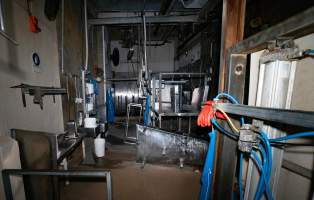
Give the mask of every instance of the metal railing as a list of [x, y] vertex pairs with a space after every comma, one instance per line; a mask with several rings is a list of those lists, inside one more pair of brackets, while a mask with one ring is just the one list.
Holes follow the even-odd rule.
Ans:
[[6, 200], [13, 200], [13, 195], [11, 185], [10, 177], [11, 175], [18, 176], [54, 176], [73, 177], [94, 178], [99, 178], [106, 179], [107, 197], [108, 200], [112, 200], [112, 190], [111, 177], [111, 173], [110, 171], [98, 170], [35, 170], [13, 169], [4, 169], [6, 170], [2, 170], [2, 174], [3, 182], [5, 193]]

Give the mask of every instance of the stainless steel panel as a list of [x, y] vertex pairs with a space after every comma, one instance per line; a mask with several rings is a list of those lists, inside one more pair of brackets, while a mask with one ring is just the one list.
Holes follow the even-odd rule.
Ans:
[[191, 137], [168, 132], [158, 129], [137, 125], [137, 137], [138, 141], [137, 150], [137, 161], [146, 163], [171, 164], [183, 164], [194, 165], [198, 166], [202, 165], [205, 159], [207, 151], [208, 143], [207, 141]]

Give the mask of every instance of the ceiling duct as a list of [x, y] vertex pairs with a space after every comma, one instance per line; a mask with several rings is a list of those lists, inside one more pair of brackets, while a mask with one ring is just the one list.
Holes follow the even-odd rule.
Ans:
[[207, 0], [180, 0], [180, 1], [182, 4], [184, 8], [193, 9], [202, 8], [207, 2]]

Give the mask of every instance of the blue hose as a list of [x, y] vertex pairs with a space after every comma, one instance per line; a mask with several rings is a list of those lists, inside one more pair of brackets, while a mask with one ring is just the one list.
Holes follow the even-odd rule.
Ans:
[[[268, 156], [265, 151], [263, 146], [261, 145], [259, 145], [259, 150], [261, 153], [262, 161], [263, 159], [262, 166], [263, 174], [264, 174], [267, 180], [269, 180], [270, 173], [269, 170], [269, 161], [267, 161], [269, 157]], [[265, 189], [264, 179], [263, 181], [263, 179], [259, 179], [257, 188], [256, 192], [255, 197], [256, 200], [260, 199], [261, 193], [262, 195]]]
[[304, 52], [305, 55], [314, 56], [314, 49], [309, 49], [305, 51]]
[[143, 118], [144, 124], [144, 126], [147, 126], [149, 122], [149, 116], [150, 102], [150, 96], [148, 95], [146, 96], [145, 109]]
[[[261, 162], [256, 153], [257, 152], [252, 151], [251, 156], [252, 159], [258, 168], [261, 174], [261, 178], [264, 183], [264, 184], [266, 191], [266, 196], [268, 200], [273, 200], [273, 197], [269, 187], [269, 183], [268, 185], [269, 180], [266, 176], [265, 173], [267, 172], [265, 172]], [[257, 198], [260, 199], [260, 198], [261, 197]]]
[[[262, 173], [264, 177], [265, 175], [265, 180], [261, 179], [259, 181], [255, 197], [255, 200], [259, 200], [266, 189], [266, 194], [268, 199], [272, 199], [271, 194], [268, 190], [269, 188], [268, 183], [270, 178], [272, 165], [272, 153], [270, 143], [266, 133], [261, 130], [260, 131], [260, 136], [259, 136], [261, 143], [261, 145], [259, 145], [259, 149], [261, 152], [263, 158], [264, 164], [262, 168]], [[255, 151], [253, 154], [255, 153], [256, 155]], [[266, 162], [265, 160], [266, 158]]]
[[106, 92], [106, 96], [107, 102], [106, 100], [107, 108], [107, 119], [108, 123], [112, 123], [114, 122], [115, 112], [113, 101], [112, 94], [111, 95], [111, 90], [109, 89], [108, 88]]
[[[234, 104], [239, 104], [238, 100], [232, 96], [226, 93], [220, 93], [213, 99], [221, 99], [225, 98], [227, 99]], [[241, 125], [245, 124], [244, 123], [244, 119], [242, 116], [240, 119]]]
[[232, 102], [234, 104], [239, 104], [239, 102], [232, 96], [226, 93], [220, 93], [214, 98], [216, 99], [220, 99], [225, 98]]
[[243, 196], [242, 181], [242, 166], [243, 158], [243, 154], [244, 153], [240, 152], [239, 169], [238, 182], [239, 188], [240, 200], [243, 200]]
[[293, 139], [303, 137], [309, 137], [314, 136], [314, 132], [303, 132], [299, 133], [293, 134], [286, 136], [272, 139], [268, 140], [271, 142], [278, 142], [280, 141]]
[[208, 134], [210, 138], [210, 142], [208, 147], [206, 159], [201, 178], [201, 186], [199, 194], [199, 200], [206, 200], [210, 199], [211, 195], [211, 187], [213, 170], [213, 166], [215, 154], [215, 150], [216, 134], [214, 130], [214, 129]]
[[220, 131], [224, 133], [226, 135], [234, 139], [237, 139], [239, 136], [238, 135], [228, 131], [223, 128], [218, 124], [216, 120], [212, 119], [211, 121], [214, 126]]

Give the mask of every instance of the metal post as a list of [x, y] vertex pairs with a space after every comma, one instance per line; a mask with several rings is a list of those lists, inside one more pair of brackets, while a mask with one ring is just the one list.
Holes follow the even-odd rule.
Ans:
[[4, 1], [0, 0], [0, 25], [1, 31], [5, 31], [4, 22], [3, 7], [3, 2]]
[[6, 173], [2, 172], [2, 176], [4, 189], [5, 193], [6, 200], [13, 200], [13, 196], [11, 186], [10, 177], [8, 173]]
[[107, 198], [108, 200], [112, 200], [112, 184], [111, 177], [111, 173], [109, 172], [110, 173], [106, 173], [106, 179], [107, 185], [106, 183], [107, 189]]
[[162, 113], [162, 73], [160, 73], [159, 76], [159, 105], [158, 112], [161, 113]]

